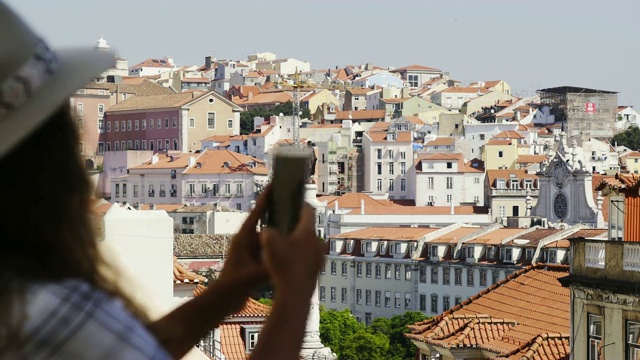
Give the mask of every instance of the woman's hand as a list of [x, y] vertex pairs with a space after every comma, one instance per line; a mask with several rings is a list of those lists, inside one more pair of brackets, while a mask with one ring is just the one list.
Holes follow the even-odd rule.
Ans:
[[237, 234], [232, 238], [231, 245], [226, 258], [221, 275], [217, 281], [225, 282], [229, 282], [235, 285], [243, 296], [243, 302], [245, 296], [250, 294], [255, 288], [265, 283], [268, 279], [269, 275], [261, 259], [261, 250], [257, 228], [259, 222], [266, 210], [268, 198], [271, 191], [271, 186], [267, 186], [257, 200], [255, 209], [253, 209], [245, 221]]
[[276, 294], [284, 292], [288, 293], [290, 289], [294, 292], [311, 295], [315, 287], [318, 275], [324, 263], [324, 243], [317, 237], [315, 226], [315, 210], [305, 203], [301, 212], [299, 222], [291, 235], [285, 236], [279, 233], [276, 229], [264, 228], [260, 237], [265, 265], [275, 286]]

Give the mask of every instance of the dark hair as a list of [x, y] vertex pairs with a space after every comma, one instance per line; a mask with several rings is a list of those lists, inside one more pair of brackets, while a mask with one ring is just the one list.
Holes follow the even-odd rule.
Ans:
[[133, 313], [145, 320], [144, 313], [120, 291], [116, 284], [107, 277], [102, 269], [105, 265], [100, 257], [94, 235], [94, 228], [90, 215], [92, 195], [90, 182], [85, 172], [79, 152], [79, 139], [69, 107], [65, 105], [52, 114], [45, 123], [4, 157], [0, 159], [0, 185], [4, 209], [0, 218], [0, 241], [2, 245], [0, 253], [0, 354], [4, 345], [10, 345], [10, 337], [17, 336], [9, 319], [20, 321], [20, 298], [25, 285], [44, 281], [53, 282], [71, 278], [80, 279], [99, 289], [123, 299]]

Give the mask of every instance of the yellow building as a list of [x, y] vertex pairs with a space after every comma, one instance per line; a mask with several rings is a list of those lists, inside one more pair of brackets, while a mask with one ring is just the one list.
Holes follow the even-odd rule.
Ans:
[[302, 98], [300, 102], [302, 107], [306, 107], [310, 110], [312, 117], [318, 108], [322, 109], [322, 104], [332, 105], [336, 107], [339, 105], [339, 101], [332, 93], [332, 92], [326, 89], [311, 92], [304, 96]]
[[483, 146], [482, 159], [485, 163], [485, 169], [517, 169], [516, 162], [519, 155], [523, 155], [528, 152], [528, 148], [518, 146], [524, 144], [525, 137], [515, 131], [504, 131], [497, 134], [492, 138]]
[[640, 172], [640, 152], [637, 151], [633, 151], [620, 156], [622, 163], [627, 166], [626, 167], [628, 172], [634, 174], [639, 174]]
[[492, 219], [498, 222], [507, 217], [518, 216], [530, 216], [526, 209], [530, 209], [537, 204], [539, 193], [539, 188], [538, 177], [534, 174], [530, 174], [525, 170], [486, 170], [486, 184], [485, 193], [489, 197], [488, 202], [492, 210]]

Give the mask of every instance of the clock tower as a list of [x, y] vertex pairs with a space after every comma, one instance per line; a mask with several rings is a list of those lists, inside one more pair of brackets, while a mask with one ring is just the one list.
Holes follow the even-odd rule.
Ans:
[[575, 156], [570, 160], [564, 149], [562, 136], [560, 137], [557, 151], [548, 164], [543, 164], [538, 174], [539, 180], [539, 196], [537, 204], [532, 208], [532, 216], [547, 218], [550, 224], [564, 223], [570, 225], [583, 224], [594, 227], [600, 226], [604, 223], [601, 211], [596, 205], [593, 198], [592, 177], [591, 173], [585, 169], [581, 161], [576, 161]]

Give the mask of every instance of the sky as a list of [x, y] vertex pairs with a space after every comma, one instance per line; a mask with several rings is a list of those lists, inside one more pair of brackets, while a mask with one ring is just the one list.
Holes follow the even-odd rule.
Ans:
[[502, 79], [508, 82], [517, 96], [531, 96], [537, 89], [565, 85], [580, 86], [620, 92], [618, 105], [640, 105], [640, 75], [636, 66], [640, 58], [639, 42], [640, 30], [637, 20], [640, 10], [640, 0], [595, 1], [591, 0], [484, 0], [449, 0], [443, 1], [409, 0], [380, 1], [376, 0], [236, 0], [232, 1], [170, 0], [5, 0], [45, 39], [54, 47], [93, 46], [101, 34], [122, 58], [126, 58], [131, 66], [147, 58], [171, 57], [179, 65], [203, 65], [205, 56], [211, 55], [219, 59], [245, 60], [248, 54], [268, 51], [280, 56], [309, 61], [314, 69], [369, 63], [384, 67], [417, 64], [439, 68], [465, 84], [470, 82]]

